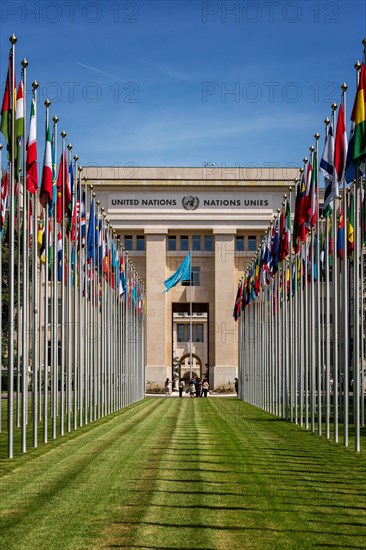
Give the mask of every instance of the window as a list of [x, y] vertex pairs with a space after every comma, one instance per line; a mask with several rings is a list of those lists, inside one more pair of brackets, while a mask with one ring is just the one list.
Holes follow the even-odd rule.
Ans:
[[203, 324], [196, 324], [195, 327], [195, 341], [198, 342], [203, 342]]
[[145, 238], [143, 235], [141, 236], [138, 235], [137, 237], [136, 244], [136, 250], [139, 251], [144, 251], [145, 249]]
[[168, 236], [168, 251], [176, 251], [176, 236]]
[[124, 246], [127, 251], [132, 251], [133, 249], [133, 245], [132, 236], [128, 235], [129, 236], [125, 235], [124, 240]]
[[193, 235], [192, 242], [192, 250], [195, 251], [200, 251], [201, 249], [201, 236], [199, 235]]
[[237, 236], [236, 239], [236, 251], [241, 252], [245, 251], [244, 250], [244, 237], [242, 236]]
[[204, 247], [205, 251], [209, 252], [213, 251], [213, 236], [211, 235], [205, 235], [204, 238]]
[[181, 236], [180, 239], [180, 247], [181, 251], [188, 251], [189, 249], [189, 247], [188, 236]]
[[185, 325], [183, 324], [177, 324], [177, 338], [178, 342], [182, 342], [186, 341], [185, 338]]
[[257, 246], [256, 237], [257, 236], [248, 236], [248, 251], [252, 251], [252, 252], [256, 251]]
[[198, 266], [196, 267], [192, 267], [191, 270], [191, 281], [182, 281], [182, 286], [200, 286], [200, 267]]

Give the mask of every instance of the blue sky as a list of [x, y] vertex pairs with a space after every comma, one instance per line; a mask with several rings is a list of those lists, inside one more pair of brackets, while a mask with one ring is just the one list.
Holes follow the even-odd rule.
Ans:
[[44, 99], [51, 98], [51, 116], [57, 114], [60, 120], [59, 129], [68, 132], [67, 141], [72, 142], [82, 164], [166, 166], [202, 166], [202, 162], [214, 162], [220, 165], [288, 166], [300, 164], [317, 131], [321, 134], [320, 149], [323, 142], [324, 118], [330, 115], [330, 103], [340, 101], [340, 84], [345, 81], [348, 85], [347, 114], [348, 120], [355, 93], [354, 63], [362, 58], [362, 40], [366, 33], [366, 1], [248, 1], [244, 2], [158, 1], [45, 1], [34, 2], [1, 2], [0, 74], [3, 91], [6, 76], [9, 38], [13, 32], [17, 37], [17, 67], [25, 56], [29, 63], [27, 78], [29, 85], [35, 78], [39, 83], [39, 114], [40, 160], [43, 154]]

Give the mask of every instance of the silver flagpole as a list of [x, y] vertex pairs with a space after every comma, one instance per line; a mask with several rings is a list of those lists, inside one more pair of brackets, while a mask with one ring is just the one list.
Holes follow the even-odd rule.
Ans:
[[[22, 244], [23, 256], [23, 278], [22, 301], [22, 397], [22, 419], [21, 423], [22, 429], [22, 452], [25, 453], [27, 445], [26, 438], [27, 433], [26, 429], [28, 417], [28, 375], [29, 349], [28, 342], [29, 310], [29, 244], [28, 242], [30, 230], [28, 221], [29, 205], [29, 195], [26, 184], [26, 70], [28, 63], [26, 59], [22, 59], [23, 75], [23, 99], [24, 103], [23, 108], [23, 134], [22, 138], [23, 162], [23, 240]], [[20, 186], [19, 184], [18, 198], [20, 199]], [[18, 249], [20, 252], [20, 244], [18, 240]]]
[[[16, 245], [17, 259], [17, 300], [16, 309], [17, 313], [16, 317], [17, 321], [16, 338], [16, 357], [17, 361], [16, 376], [16, 428], [21, 426], [20, 418], [21, 408], [21, 398], [22, 360], [23, 352], [22, 325], [24, 314], [24, 310], [22, 310], [22, 317], [20, 314], [22, 304], [21, 303], [22, 292], [21, 291], [21, 254], [22, 250], [21, 235], [21, 205], [20, 182], [20, 164], [16, 158], [14, 167], [16, 196], [15, 198], [16, 204], [16, 225], [17, 241]], [[20, 146], [18, 150], [17, 136], [14, 134], [14, 147], [20, 155]], [[15, 78], [14, 76], [15, 98], [16, 103], [16, 87]], [[16, 108], [15, 111], [15, 133], [17, 132], [16, 123]], [[24, 194], [22, 208], [25, 206]], [[19, 165], [19, 173], [18, 170], [18, 163]], [[23, 233], [25, 228], [23, 227]]]
[[[48, 329], [49, 319], [49, 268], [48, 264], [49, 258], [49, 227], [51, 223], [49, 216], [48, 205], [46, 205], [44, 212], [45, 234], [45, 265], [44, 272], [45, 274], [44, 279], [45, 283], [44, 302], [44, 397], [43, 402], [44, 406], [43, 423], [43, 442], [48, 443], [48, 392], [49, 378], [48, 374], [49, 366], [49, 353], [48, 349], [49, 339]], [[49, 109], [51, 102], [48, 100], [45, 101], [46, 111], [46, 133], [49, 125]]]
[[[88, 393], [89, 385], [89, 378], [90, 374], [89, 369], [89, 350], [88, 346], [89, 332], [90, 325], [89, 324], [89, 309], [88, 305], [89, 295], [89, 280], [87, 252], [88, 246], [87, 238], [88, 236], [88, 231], [86, 231], [85, 254], [85, 276], [84, 299], [84, 339], [83, 343], [84, 357], [84, 383], [83, 387], [84, 397], [84, 425], [88, 424], [88, 419], [89, 391]], [[89, 225], [90, 223], [90, 211], [91, 197], [88, 199], [88, 190], [87, 177], [84, 177], [85, 189], [85, 209], [86, 215], [89, 219]]]
[[316, 356], [317, 366], [318, 410], [318, 434], [322, 434], [322, 387], [321, 383], [322, 379], [321, 344], [321, 288], [320, 265], [320, 234], [319, 211], [319, 193], [318, 189], [319, 183], [319, 146], [318, 144], [320, 136], [318, 132], [314, 133], [315, 143], [315, 155], [316, 163], [313, 162], [313, 170], [315, 170], [315, 175], [316, 189], [314, 189], [314, 193], [316, 193], [315, 201], [316, 207], [316, 227], [317, 243], [316, 266], [317, 279], [316, 284], [316, 322]]
[[[61, 230], [62, 246], [61, 273], [61, 325], [60, 330], [57, 331], [57, 343], [58, 341], [58, 333], [60, 332], [61, 355], [60, 400], [60, 435], [64, 436], [65, 406], [65, 306], [65, 256], [66, 252], [65, 231], [65, 223], [66, 217], [65, 208], [66, 204], [65, 200], [67, 172], [65, 173], [65, 169], [67, 171], [66, 152], [66, 131], [61, 131], [62, 143], [62, 213]], [[59, 384], [59, 376], [57, 376], [57, 388]], [[67, 342], [68, 347], [70, 347], [68, 340]], [[57, 392], [57, 401], [58, 399], [58, 390]], [[57, 267], [58, 265], [58, 257], [57, 259]]]
[[15, 176], [14, 172], [15, 168], [14, 145], [15, 147], [15, 129], [14, 110], [15, 98], [14, 85], [15, 63], [15, 44], [17, 40], [15, 35], [11, 35], [10, 40], [12, 45], [11, 52], [11, 59], [10, 91], [11, 104], [9, 107], [11, 114], [11, 130], [10, 145], [11, 153], [10, 176], [10, 191], [9, 195], [10, 199], [9, 210], [9, 318], [8, 325], [9, 329], [8, 352], [8, 457], [13, 459], [14, 453], [14, 281], [15, 277], [14, 260], [14, 218]]
[[[37, 448], [38, 444], [38, 387], [40, 387], [40, 379], [38, 379], [38, 373], [40, 373], [39, 362], [39, 341], [38, 337], [39, 329], [39, 298], [38, 263], [37, 259], [38, 233], [38, 194], [36, 190], [33, 196], [32, 202], [33, 206], [33, 239], [32, 244], [33, 248], [32, 269], [32, 342], [31, 346], [32, 350], [32, 405], [33, 427], [33, 447]], [[33, 97], [34, 115], [36, 118], [36, 110], [37, 98], [36, 91], [39, 85], [35, 80], [32, 85], [33, 91]]]
[[[86, 284], [85, 279], [85, 264], [84, 260], [85, 246], [86, 220], [86, 210], [85, 201], [83, 205], [82, 202], [83, 195], [85, 196], [81, 182], [81, 175], [82, 167], [79, 166], [79, 178], [80, 200], [81, 200], [80, 207], [80, 218], [79, 241], [79, 278], [78, 301], [78, 317], [79, 315], [78, 324], [78, 401], [79, 423], [79, 427], [83, 426], [83, 380], [84, 368], [83, 339], [84, 322], [83, 313], [83, 303], [82, 299], [83, 291], [83, 286]], [[81, 214], [84, 214], [85, 218], [82, 221]], [[82, 227], [84, 231], [84, 235], [82, 239]], [[85, 210], [82, 212], [82, 208]]]
[[360, 378], [361, 374], [360, 361], [360, 278], [359, 268], [360, 264], [360, 190], [360, 173], [357, 166], [357, 173], [354, 188], [354, 275], [354, 334], [353, 357], [353, 370], [354, 374], [353, 379], [354, 421], [355, 429], [355, 451], [360, 453], [360, 399], [361, 395], [360, 388]]
[[192, 288], [193, 284], [192, 277], [192, 261], [191, 250], [189, 250], [190, 258], [190, 382], [192, 379], [192, 360], [193, 362], [192, 353], [192, 344], [193, 346], [192, 340], [193, 336], [192, 323], [192, 294], [193, 290]]
[[326, 406], [326, 436], [329, 440], [330, 434], [330, 395], [329, 390], [330, 368], [330, 339], [331, 335], [330, 330], [330, 303], [329, 299], [330, 295], [330, 288], [329, 284], [330, 266], [329, 243], [330, 212], [326, 216], [326, 232], [325, 237], [326, 249], [326, 287], [325, 296], [327, 297], [325, 306], [326, 322], [326, 352], [325, 375], [325, 384]]
[[[68, 229], [67, 250], [67, 263], [68, 267], [67, 272], [67, 298], [66, 302], [67, 308], [67, 314], [66, 329], [67, 335], [66, 339], [67, 353], [66, 380], [66, 402], [67, 424], [67, 432], [71, 431], [72, 396], [72, 373], [73, 351], [74, 342], [72, 326], [76, 319], [72, 317], [72, 251], [73, 245], [71, 237], [72, 237], [72, 218], [75, 205], [75, 180], [74, 178], [73, 195], [71, 198], [71, 218]], [[68, 155], [67, 170], [69, 167], [72, 162], [72, 145], [70, 142], [67, 147], [68, 149]], [[70, 190], [71, 192], [71, 181], [69, 181]]]
[[95, 351], [96, 355], [95, 360], [97, 364], [96, 379], [96, 399], [95, 418], [98, 419], [101, 417], [101, 369], [102, 365], [101, 356], [101, 346], [100, 348], [102, 333], [101, 328], [100, 307], [101, 309], [100, 299], [101, 277], [104, 273], [100, 270], [100, 266], [102, 259], [100, 256], [102, 237], [102, 227], [100, 224], [101, 215], [100, 214], [100, 201], [96, 200], [97, 208], [98, 232], [97, 255], [97, 279], [96, 302], [96, 324], [97, 332], [96, 349]]
[[[344, 179], [343, 188], [343, 222], [344, 226], [343, 237], [343, 250], [342, 289], [343, 300], [342, 323], [343, 362], [343, 387], [344, 401], [343, 406], [344, 440], [344, 446], [348, 448], [349, 432], [349, 324], [349, 318], [348, 287], [349, 283], [348, 276], [348, 268], [349, 264], [347, 252], [347, 236], [348, 216], [347, 207], [348, 203], [347, 192], [347, 185]], [[344, 115], [346, 120], [346, 97], [344, 94]]]
[[73, 244], [74, 252], [74, 276], [73, 299], [73, 324], [74, 346], [74, 358], [73, 381], [73, 427], [76, 431], [78, 422], [79, 392], [80, 355], [79, 351], [81, 344], [79, 335], [80, 327], [80, 306], [79, 299], [82, 273], [81, 272], [81, 206], [82, 194], [80, 182], [80, 172], [78, 164], [78, 156], [76, 153], [73, 158], [74, 160], [74, 170], [76, 190], [76, 201], [77, 206], [76, 215], [76, 219], [75, 240]]
[[[52, 352], [51, 375], [51, 388], [52, 396], [51, 400], [52, 416], [52, 438], [55, 439], [57, 435], [56, 430], [57, 426], [58, 404], [58, 261], [57, 252], [58, 236], [57, 211], [57, 197], [55, 206], [54, 204], [53, 221], [53, 267], [52, 304], [52, 342], [51, 346]], [[54, 162], [57, 163], [57, 130], [58, 118], [55, 114], [53, 118], [54, 126]], [[56, 181], [57, 179], [56, 166], [54, 170]], [[54, 181], [52, 185], [56, 185]]]

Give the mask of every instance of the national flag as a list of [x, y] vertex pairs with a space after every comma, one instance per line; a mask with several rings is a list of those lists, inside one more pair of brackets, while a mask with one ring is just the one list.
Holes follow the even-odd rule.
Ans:
[[45, 255], [46, 249], [46, 236], [45, 227], [43, 219], [43, 215], [41, 212], [40, 220], [39, 218], [37, 237], [38, 249], [38, 253], [40, 260], [42, 264], [45, 264], [46, 259]]
[[283, 213], [283, 232], [281, 246], [281, 260], [285, 259], [290, 253], [291, 237], [291, 221], [290, 204], [288, 199]]
[[317, 221], [317, 203], [318, 191], [317, 168], [317, 155], [315, 151], [313, 161], [313, 167], [311, 181], [311, 187], [309, 199], [308, 222], [309, 228], [313, 228]]
[[344, 256], [344, 219], [342, 209], [340, 205], [339, 212], [339, 218], [337, 236], [337, 258], [343, 260]]
[[168, 291], [182, 281], [190, 281], [191, 275], [191, 258], [189, 252], [185, 259], [175, 273], [172, 274], [169, 278], [164, 281], [164, 284], [166, 288], [163, 292], [164, 293]]
[[324, 208], [326, 208], [335, 197], [338, 196], [339, 191], [337, 178], [335, 174], [334, 163], [334, 142], [333, 127], [331, 122], [328, 128], [328, 132], [326, 138], [322, 157], [320, 162], [319, 171], [323, 174], [324, 178], [325, 185], [324, 202]]
[[243, 286], [241, 282], [238, 287], [236, 298], [233, 311], [233, 316], [235, 321], [237, 321], [241, 314], [241, 308], [242, 298]]
[[80, 230], [81, 246], [83, 247], [85, 246], [86, 228], [86, 223], [85, 202], [85, 191], [83, 191], [82, 194], [80, 208]]
[[26, 187], [29, 192], [33, 194], [37, 191], [38, 185], [38, 177], [37, 154], [36, 130], [37, 126], [36, 117], [36, 103], [34, 99], [32, 99], [31, 106], [30, 125], [27, 144], [26, 176]]
[[271, 275], [272, 277], [276, 274], [278, 270], [279, 256], [279, 223], [278, 219], [277, 219], [274, 224], [273, 241], [272, 239], [271, 248], [271, 254], [272, 260], [271, 271]]
[[19, 81], [18, 92], [16, 98], [15, 128], [15, 177], [19, 178], [20, 167], [21, 153], [21, 143], [24, 133], [24, 103], [23, 82]]
[[339, 108], [337, 124], [335, 141], [334, 150], [334, 163], [335, 175], [338, 185], [342, 184], [344, 177], [347, 159], [348, 145], [346, 126], [344, 117], [344, 113], [342, 103]]
[[68, 170], [67, 166], [66, 153], [64, 149], [61, 155], [58, 174], [57, 181], [57, 193], [56, 210], [57, 222], [62, 224], [64, 213], [68, 213], [68, 209], [71, 199], [70, 188], [68, 182]]
[[91, 202], [89, 218], [89, 221], [87, 237], [87, 260], [90, 260], [94, 262], [95, 256], [95, 226], [94, 203], [94, 197]]
[[124, 256], [125, 255], [121, 254], [120, 263], [120, 268], [119, 287], [119, 295], [120, 297], [125, 295], [126, 287], [125, 275], [124, 270]]
[[358, 165], [363, 161], [366, 156], [366, 110], [365, 106], [366, 100], [366, 71], [364, 63], [362, 63], [359, 78], [358, 86], [352, 112], [351, 119], [355, 124], [354, 142], [353, 151], [353, 161]]
[[1, 184], [1, 218], [0, 222], [1, 222], [0, 228], [1, 232], [4, 229], [5, 223], [6, 212], [8, 200], [9, 186], [8, 172], [7, 170], [3, 176]]
[[69, 221], [68, 226], [68, 232], [72, 234], [73, 224], [73, 216], [76, 205], [76, 198], [74, 182], [74, 178], [72, 162], [70, 160], [68, 174], [69, 172], [69, 178], [68, 178], [70, 189], [71, 199], [70, 203], [68, 207], [68, 213], [67, 211]]
[[49, 125], [46, 129], [46, 138], [44, 158], [42, 177], [41, 187], [40, 192], [40, 203], [44, 208], [48, 205], [52, 203], [53, 186], [52, 163], [51, 139], [51, 135]]
[[12, 84], [12, 67], [13, 63], [12, 56], [12, 50], [10, 50], [8, 70], [3, 99], [1, 111], [1, 118], [0, 131], [3, 135], [7, 144], [8, 156], [10, 161], [11, 149], [11, 126], [12, 114], [13, 114], [15, 105], [12, 105], [13, 99], [15, 95], [15, 76], [14, 74], [13, 90], [11, 90]]
[[350, 198], [349, 203], [349, 207], [347, 219], [348, 220], [347, 227], [347, 253], [348, 257], [351, 256], [354, 250], [354, 197], [352, 192]]
[[355, 126], [354, 122], [351, 120], [349, 137], [345, 171], [345, 179], [347, 183], [351, 183], [356, 177], [356, 165], [353, 161], [354, 142]]

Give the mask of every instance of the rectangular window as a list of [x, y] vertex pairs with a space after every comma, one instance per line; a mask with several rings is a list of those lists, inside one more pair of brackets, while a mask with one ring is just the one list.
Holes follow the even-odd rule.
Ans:
[[185, 325], [183, 324], [177, 324], [177, 338], [178, 342], [182, 342], [186, 341], [185, 338]]
[[182, 286], [200, 286], [200, 268], [199, 266], [195, 267], [192, 266], [191, 271], [191, 281], [182, 281]]
[[195, 341], [198, 342], [203, 342], [203, 324], [196, 324], [195, 327]]
[[125, 235], [124, 240], [124, 246], [127, 251], [132, 251], [133, 249], [133, 245], [132, 236], [130, 235]]
[[180, 239], [180, 250], [183, 251], [188, 251], [189, 249], [189, 247], [188, 236], [181, 236]]
[[244, 237], [242, 236], [237, 236], [236, 239], [236, 251], [241, 252], [245, 251], [244, 250]]
[[210, 252], [214, 251], [213, 250], [213, 236], [211, 235], [205, 235], [204, 238], [204, 247], [205, 251]]
[[252, 252], [256, 251], [257, 247], [257, 241], [256, 236], [248, 236], [248, 251], [252, 251]]
[[201, 249], [201, 236], [199, 235], [193, 235], [192, 242], [192, 250], [195, 251], [200, 251]]
[[144, 251], [145, 249], [145, 237], [143, 236], [139, 236], [138, 234], [136, 241], [136, 250], [139, 251]]
[[176, 236], [168, 236], [168, 251], [175, 251], [177, 250], [176, 245]]

